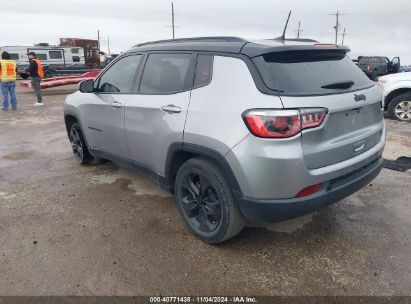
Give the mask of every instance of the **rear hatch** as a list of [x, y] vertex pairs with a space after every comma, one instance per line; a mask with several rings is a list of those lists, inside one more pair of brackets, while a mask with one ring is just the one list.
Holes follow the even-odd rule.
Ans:
[[320, 127], [303, 130], [301, 138], [305, 161], [308, 168], [313, 169], [324, 167], [358, 156], [375, 146], [381, 139], [383, 127], [383, 113], [381, 109], [381, 91], [358, 68], [346, 54], [346, 50], [338, 49], [323, 49], [316, 50], [305, 50], [272, 52], [253, 58], [255, 63], [263, 77], [265, 84], [271, 89], [279, 91], [285, 109], [324, 108], [328, 109], [327, 117]]

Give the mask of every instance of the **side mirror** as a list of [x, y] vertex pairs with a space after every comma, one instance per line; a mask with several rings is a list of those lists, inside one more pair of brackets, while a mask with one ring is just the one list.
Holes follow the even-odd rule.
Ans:
[[91, 79], [87, 79], [89, 80], [82, 81], [79, 86], [79, 88], [80, 92], [85, 93], [90, 93], [94, 92], [94, 81]]

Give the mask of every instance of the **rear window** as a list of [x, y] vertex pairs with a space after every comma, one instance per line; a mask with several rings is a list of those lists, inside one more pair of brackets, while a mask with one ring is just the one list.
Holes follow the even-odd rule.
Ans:
[[298, 51], [274, 52], [258, 56], [253, 59], [262, 76], [265, 83], [270, 89], [281, 91], [285, 94], [298, 95], [317, 95], [341, 92], [367, 88], [374, 84], [367, 77], [344, 52], [332, 50], [300, 50]]

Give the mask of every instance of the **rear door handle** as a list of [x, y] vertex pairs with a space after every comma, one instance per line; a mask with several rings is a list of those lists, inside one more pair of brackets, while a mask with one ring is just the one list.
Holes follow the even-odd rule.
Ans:
[[179, 113], [181, 112], [181, 108], [177, 106], [173, 105], [169, 105], [161, 107], [162, 110], [166, 112], [175, 113]]
[[118, 109], [122, 108], [122, 104], [118, 102], [113, 102], [111, 106], [113, 107], [111, 108]]

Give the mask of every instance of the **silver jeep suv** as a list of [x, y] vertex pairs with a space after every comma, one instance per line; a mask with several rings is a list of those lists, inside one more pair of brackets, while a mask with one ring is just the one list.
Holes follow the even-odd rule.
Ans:
[[222, 242], [238, 234], [247, 221], [268, 223], [302, 215], [336, 202], [358, 190], [376, 177], [381, 169], [386, 130], [381, 107], [382, 93], [347, 56], [348, 48], [343, 46], [321, 44], [311, 40], [277, 40], [249, 41], [234, 37], [205, 37], [152, 42], [137, 45], [111, 62], [96, 79], [82, 82], [79, 91], [67, 97], [64, 112], [67, 131], [75, 157], [82, 165], [93, 159], [108, 159], [130, 168], [139, 170], [158, 180], [162, 188], [176, 196], [177, 206], [187, 227], [195, 236], [208, 243]]

